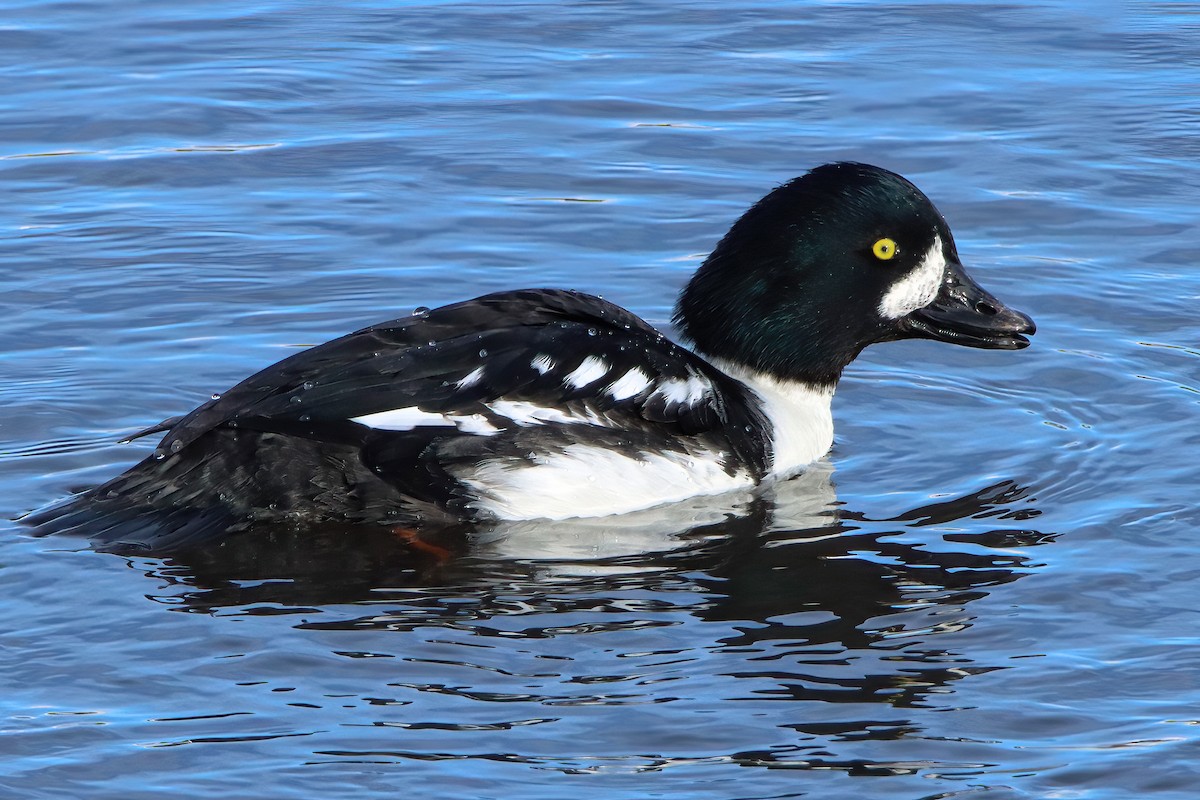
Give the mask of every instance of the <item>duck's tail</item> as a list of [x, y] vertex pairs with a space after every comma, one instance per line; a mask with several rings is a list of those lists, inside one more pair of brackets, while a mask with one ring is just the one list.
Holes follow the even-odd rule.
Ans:
[[382, 518], [394, 516], [399, 497], [366, 469], [353, 449], [280, 434], [216, 428], [188, 445], [182, 452], [159, 459], [152, 455], [109, 482], [20, 519], [35, 535], [68, 534], [89, 538], [97, 549], [126, 553], [159, 554], [205, 546], [257, 522], [335, 518]]

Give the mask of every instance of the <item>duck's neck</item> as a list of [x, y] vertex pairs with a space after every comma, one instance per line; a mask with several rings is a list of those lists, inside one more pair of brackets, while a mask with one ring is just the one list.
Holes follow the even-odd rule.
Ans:
[[780, 378], [722, 358], [707, 358], [712, 364], [750, 388], [761, 399], [762, 409], [770, 424], [773, 456], [769, 471], [772, 476], [787, 476], [818, 460], [828, 452], [833, 443], [833, 425], [831, 404], [836, 384], [815, 385], [811, 383]]

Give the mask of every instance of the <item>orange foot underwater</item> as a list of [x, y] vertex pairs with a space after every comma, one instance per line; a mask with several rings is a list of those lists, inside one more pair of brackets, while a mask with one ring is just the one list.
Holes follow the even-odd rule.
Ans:
[[430, 556], [440, 565], [444, 564], [451, 560], [453, 555], [450, 550], [441, 546], [428, 542], [421, 538], [421, 534], [418, 530], [402, 526], [393, 527], [391, 532], [399, 538], [412, 549]]

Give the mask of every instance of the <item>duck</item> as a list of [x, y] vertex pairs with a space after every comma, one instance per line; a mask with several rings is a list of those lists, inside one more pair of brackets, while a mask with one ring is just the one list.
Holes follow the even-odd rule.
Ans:
[[334, 521], [393, 526], [405, 530], [514, 521], [604, 518], [730, 492], [754, 491], [797, 475], [826, 455], [833, 444], [832, 400], [843, 370], [870, 344], [915, 338], [985, 349], [1016, 350], [1027, 347], [1036, 324], [983, 289], [963, 267], [949, 225], [924, 193], [901, 175], [867, 163], [840, 162], [821, 165], [775, 188], [741, 215], [685, 284], [674, 310], [678, 343], [632, 312], [590, 293], [549, 288], [502, 291], [376, 324], [282, 359], [196, 407], [130, 437], [164, 434], [152, 453], [125, 473], [23, 520], [38, 533], [75, 533], [103, 548], [155, 552], [210, 545], [259, 523]]

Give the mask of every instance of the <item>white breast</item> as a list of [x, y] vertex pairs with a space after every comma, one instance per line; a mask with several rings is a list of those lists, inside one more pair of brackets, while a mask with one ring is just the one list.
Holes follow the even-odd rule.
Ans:
[[714, 360], [714, 364], [731, 376], [743, 382], [758, 395], [762, 403], [762, 409], [772, 427], [773, 458], [770, 470], [771, 476], [786, 476], [794, 473], [824, 456], [833, 444], [833, 424], [831, 408], [834, 387], [816, 387], [802, 382], [781, 380], [734, 364]]

